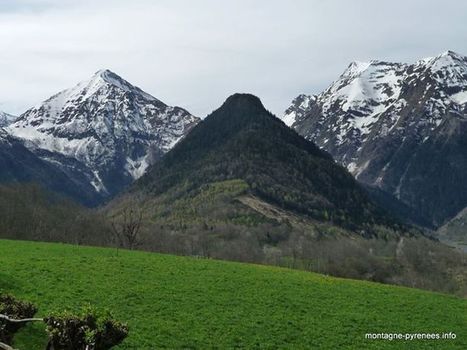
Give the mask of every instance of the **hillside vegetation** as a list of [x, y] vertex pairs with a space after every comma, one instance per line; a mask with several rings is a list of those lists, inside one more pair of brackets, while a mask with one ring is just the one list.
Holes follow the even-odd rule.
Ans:
[[130, 195], [149, 198], [162, 195], [168, 191], [176, 191], [180, 196], [188, 196], [201, 186], [212, 183], [236, 179], [244, 181], [248, 186], [249, 193], [281, 208], [292, 211], [300, 215], [327, 222], [354, 230], [364, 230], [364, 235], [372, 235], [371, 228], [374, 223], [397, 227], [397, 222], [392, 220], [369, 199], [366, 192], [345, 169], [335, 163], [329, 154], [321, 150], [311, 142], [304, 139], [265, 109], [261, 102], [256, 96], [245, 94], [236, 94], [229, 97], [222, 106], [204, 119], [159, 162], [133, 186]]
[[64, 242], [77, 244], [100, 245], [109, 244], [108, 230], [104, 219], [98, 214], [60, 195], [46, 191], [40, 186], [36, 184], [28, 184], [11, 183], [7, 185], [0, 184], [0, 237], [4, 238]]
[[[440, 348], [445, 349], [465, 349], [467, 345], [467, 300], [418, 290], [364, 282], [332, 278], [316, 274], [280, 268], [121, 250], [72, 246], [68, 245], [0, 240], [0, 289], [39, 306], [39, 316], [66, 308], [77, 310], [82, 304], [91, 303], [96, 307], [110, 309], [117, 318], [128, 323], [130, 331], [129, 336], [118, 349], [152, 349], [156, 348], [187, 349], [227, 348], [362, 349], [399, 349], [403, 347], [414, 349]], [[457, 336], [455, 340], [366, 340], [364, 334], [381, 332], [422, 333], [455, 332]], [[43, 349], [45, 336], [37, 325], [25, 327], [16, 338], [16, 347], [25, 350]]]
[[451, 245], [456, 246], [463, 250], [467, 253], [467, 207], [452, 219], [444, 225], [437, 230], [436, 235], [440, 240], [445, 242]]
[[367, 192], [344, 168], [336, 164], [328, 154], [300, 136], [266, 110], [258, 98], [247, 94], [235, 94], [199, 124], [125, 193], [108, 204], [104, 211], [115, 225], [122, 228], [135, 226], [126, 220], [129, 216], [140, 217], [138, 234], [127, 247], [179, 254], [284, 266], [334, 275], [409, 286], [463, 295], [467, 295], [467, 268], [462, 256], [451, 249], [426, 238], [420, 230], [401, 223], [372, 201]]
[[[398, 237], [397, 232], [384, 227], [377, 228], [380, 239], [363, 239], [342, 228], [307, 218], [276, 206], [248, 193], [248, 186], [243, 180], [231, 180], [204, 185], [188, 196], [179, 197], [172, 190], [145, 203], [150, 210], [143, 209], [145, 223], [138, 234], [134, 248], [150, 251], [273, 265], [318, 272], [335, 276], [367, 280], [445, 292], [463, 296], [467, 295], [467, 259], [453, 249], [423, 237]], [[98, 246], [127, 247], [127, 242], [116, 236], [112, 226], [120, 220], [113, 217], [108, 220], [98, 212], [90, 211], [56, 195], [48, 193], [33, 185], [0, 186], [0, 238], [57, 242]]]

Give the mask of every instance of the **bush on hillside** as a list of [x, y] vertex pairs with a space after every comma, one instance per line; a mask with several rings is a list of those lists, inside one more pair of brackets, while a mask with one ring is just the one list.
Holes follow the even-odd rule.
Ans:
[[[35, 314], [37, 312], [37, 308], [32, 304], [28, 302], [21, 301], [10, 295], [0, 295], [0, 314], [7, 316], [13, 319], [21, 319], [32, 318]], [[25, 323], [21, 323], [11, 322], [4, 319], [0, 319], [0, 341], [7, 344], [11, 344], [14, 334], [21, 328], [27, 324]]]
[[121, 343], [128, 336], [128, 326], [113, 319], [110, 313], [101, 314], [89, 307], [79, 314], [75, 314], [67, 312], [57, 313], [43, 319], [47, 326], [47, 332], [49, 337], [48, 350], [107, 350]]

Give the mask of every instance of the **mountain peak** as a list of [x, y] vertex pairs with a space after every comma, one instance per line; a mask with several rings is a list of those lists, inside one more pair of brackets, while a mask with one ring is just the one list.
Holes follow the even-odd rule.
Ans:
[[[143, 93], [142, 91], [127, 81], [117, 74], [108, 69], [101, 69], [96, 72], [91, 78], [90, 80], [79, 83], [76, 87], [80, 90], [84, 88], [89, 91], [96, 91], [104, 85], [112, 86], [125, 91], [135, 91], [137, 90], [141, 93]], [[148, 98], [151, 95], [144, 93], [146, 98]]]
[[380, 221], [376, 208], [369, 202], [364, 192], [350, 175], [334, 162], [328, 154], [300, 136], [265, 109], [259, 98], [250, 94], [234, 94], [228, 98], [223, 105], [208, 116], [199, 124], [169, 152], [133, 187], [133, 191], [140, 191], [156, 196], [169, 192], [173, 189], [196, 190], [202, 186], [223, 181], [240, 180], [245, 182], [251, 194], [274, 205], [321, 220], [322, 210], [328, 210], [334, 222], [338, 222], [340, 213], [346, 213], [357, 222], [368, 220], [367, 214]]
[[437, 56], [424, 58], [416, 63], [416, 65], [425, 65], [430, 67], [433, 69], [440, 69], [447, 66], [454, 66], [459, 64], [459, 63], [463, 64], [467, 64], [467, 57], [457, 53], [451, 50], [447, 50]]
[[371, 60], [369, 61], [354, 61], [350, 63], [342, 75], [342, 77], [354, 77], [359, 75], [367, 71], [372, 67], [372, 70], [377, 69], [391, 69], [396, 68], [402, 64], [398, 63], [394, 63], [380, 60]]
[[437, 56], [420, 60], [415, 65], [415, 69], [421, 69], [430, 75], [441, 85], [447, 87], [463, 88], [467, 86], [467, 57], [449, 50]]
[[269, 112], [267, 111], [258, 97], [254, 95], [245, 93], [235, 93], [227, 98], [220, 108], [209, 115], [206, 120], [212, 119], [213, 114], [219, 116], [217, 122], [224, 120], [229, 124], [231, 129], [236, 124], [235, 130], [237, 128], [242, 128], [246, 125], [255, 122], [262, 116], [269, 115]]
[[372, 61], [368, 62], [356, 61], [352, 61], [348, 66], [346, 70], [344, 71], [343, 76], [350, 76], [358, 74], [366, 70], [372, 63]]
[[437, 62], [441, 61], [447, 63], [453, 63], [461, 61], [466, 61], [467, 59], [466, 57], [453, 51], [449, 50], [446, 51], [428, 60], [433, 62]]
[[99, 78], [103, 80], [108, 83], [113, 84], [117, 81], [119, 82], [123, 82], [129, 84], [129, 83], [120, 76], [117, 74], [108, 69], [102, 69], [98, 71], [93, 75], [92, 79]]
[[261, 109], [265, 109], [260, 99], [256, 96], [252, 94], [246, 93], [235, 93], [227, 98], [223, 105], [223, 107], [239, 108], [249, 107], [253, 107]]
[[452, 58], [461, 59], [465, 58], [464, 56], [457, 53], [451, 50], [447, 50], [440, 54], [438, 57], [446, 57], [448, 56]]
[[103, 77], [108, 74], [115, 74], [115, 73], [108, 69], [101, 69], [97, 71], [94, 75], [94, 76], [98, 76]]
[[437, 60], [446, 62], [450, 65], [466, 65], [467, 63], [467, 57], [450, 50], [448, 50], [437, 56]]

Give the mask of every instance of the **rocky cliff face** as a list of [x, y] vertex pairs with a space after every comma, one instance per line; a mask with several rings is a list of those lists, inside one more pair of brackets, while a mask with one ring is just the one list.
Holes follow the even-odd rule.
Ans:
[[364, 63], [353, 62], [346, 70], [328, 89], [316, 96], [301, 95], [295, 99], [284, 115], [283, 120], [306, 138], [313, 141], [332, 154], [335, 159], [346, 167], [359, 181], [392, 194], [427, 218], [435, 225], [439, 225], [467, 206], [467, 182], [464, 175], [467, 169], [467, 57], [448, 51], [438, 56], [421, 60], [413, 64], [406, 64], [375, 61]]

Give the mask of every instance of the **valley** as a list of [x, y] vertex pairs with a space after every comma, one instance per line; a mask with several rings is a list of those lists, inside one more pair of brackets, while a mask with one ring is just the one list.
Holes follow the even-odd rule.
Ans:
[[268, 112], [257, 97], [247, 94], [234, 94], [225, 103], [199, 124], [144, 175], [125, 191], [98, 210], [85, 209], [65, 197], [57, 196], [33, 186], [29, 188], [20, 185], [3, 188], [0, 221], [4, 223], [3, 237], [8, 238], [116, 247], [199, 257], [274, 265], [350, 278], [402, 285], [465, 296], [467, 292], [467, 262], [461, 253], [436, 241], [423, 230], [399, 220], [374, 202], [363, 187], [343, 168], [336, 164], [329, 155], [301, 137]]
[[158, 1], [150, 0], [122, 1], [4, 0], [0, 6], [0, 350], [255, 350], [467, 349], [467, 23], [467, 1], [330, 1], [312, 0]]
[[[127, 349], [136, 347], [211, 348], [216, 346], [250, 348], [260, 344], [277, 349], [289, 344], [300, 349], [319, 345], [376, 348], [397, 348], [397, 343], [364, 339], [365, 333], [384, 333], [382, 325], [407, 334], [440, 329], [434, 326], [443, 317], [443, 333], [463, 334], [467, 289], [467, 261], [465, 253], [465, 212], [452, 216], [464, 204], [461, 176], [463, 163], [463, 120], [459, 91], [448, 100], [454, 103], [431, 124], [424, 122], [428, 115], [415, 117], [395, 108], [411, 89], [407, 82], [417, 78], [409, 66], [372, 61], [368, 64], [352, 64], [338, 80], [320, 96], [299, 96], [281, 119], [269, 112], [257, 96], [241, 93], [230, 95], [221, 106], [201, 120], [182, 108], [168, 106], [108, 70], [99, 71], [89, 80], [63, 91], [15, 118], [5, 115], [0, 133], [0, 260], [6, 270], [0, 274], [0, 291], [40, 304], [48, 314], [61, 304], [74, 309], [86, 302], [112, 308], [119, 320], [127, 320], [132, 333], [118, 348]], [[423, 182], [419, 186], [388, 188], [390, 165], [407, 161], [401, 181], [407, 177], [418, 181], [431, 172], [413, 162], [420, 153], [431, 159], [432, 184]], [[19, 349], [43, 348], [46, 336], [35, 324], [22, 329], [14, 340]], [[446, 62], [458, 65], [467, 60], [449, 51], [436, 59], [422, 60], [414, 71], [430, 76], [425, 65], [446, 69]], [[364, 172], [380, 163], [380, 156], [391, 158], [376, 180]], [[443, 343], [444, 348], [463, 349], [464, 338]], [[216, 306], [229, 310], [213, 317], [215, 311], [207, 305], [207, 296]], [[415, 320], [408, 316], [407, 303], [419, 311]], [[443, 147], [425, 148], [430, 140], [443, 141]], [[401, 147], [416, 149], [407, 159]], [[442, 313], [441, 304], [452, 311], [449, 317]], [[414, 348], [424, 348], [425, 342], [413, 341]], [[452, 131], [436, 129], [454, 123]], [[391, 130], [404, 139], [394, 141]], [[387, 142], [402, 145], [395, 151]], [[439, 195], [428, 199], [426, 190]], [[335, 336], [330, 336], [330, 329], [340, 329]], [[265, 316], [272, 307], [274, 319]], [[342, 332], [351, 332], [353, 336], [344, 338]], [[361, 154], [366, 147], [374, 152]], [[395, 113], [404, 116], [393, 120]], [[25, 267], [29, 260], [33, 269]]]

